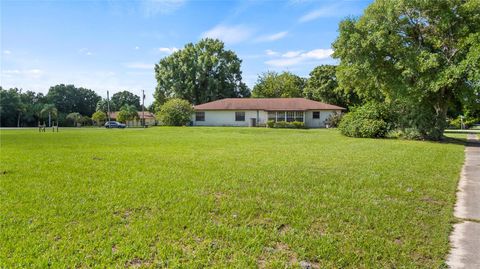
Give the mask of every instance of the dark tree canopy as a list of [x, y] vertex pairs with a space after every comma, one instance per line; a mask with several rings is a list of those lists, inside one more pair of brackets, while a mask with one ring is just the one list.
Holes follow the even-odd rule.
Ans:
[[280, 74], [274, 71], [270, 71], [262, 74], [258, 77], [256, 84], [253, 88], [252, 93], [253, 97], [265, 98], [296, 97], [303, 97], [303, 91], [306, 83], [305, 79], [302, 78], [292, 73], [288, 72], [283, 72]]
[[18, 88], [13, 88], [8, 90], [4, 90], [4, 89], [0, 87], [0, 126], [17, 126], [17, 120], [19, 115], [24, 111], [24, 107], [22, 104]]
[[459, 99], [463, 103], [478, 105], [479, 82], [478, 69], [479, 62], [480, 0], [447, 0], [443, 1], [429, 0], [377, 0], [366, 9], [364, 15], [357, 19], [347, 19], [340, 23], [339, 36], [333, 45], [335, 50], [334, 57], [341, 59], [337, 74], [341, 87], [355, 89], [358, 94], [367, 99], [384, 96], [386, 101], [403, 103], [406, 118], [404, 122], [406, 127], [415, 128], [426, 138], [435, 139], [441, 138], [446, 124], [446, 116], [449, 103], [454, 99]]
[[182, 49], [162, 59], [159, 63], [155, 65], [155, 76], [158, 83], [154, 95], [155, 101], [160, 105], [164, 103], [167, 99], [176, 98], [184, 99], [194, 104], [198, 104], [230, 97], [250, 97], [250, 92], [247, 86], [242, 82], [241, 61], [233, 51], [224, 49], [224, 43], [219, 40], [206, 38], [195, 44], [189, 43]]
[[46, 96], [48, 102], [54, 104], [60, 113], [67, 114], [73, 112], [78, 112], [83, 115], [91, 116], [96, 110], [96, 106], [101, 97], [92, 90], [83, 88], [77, 88], [73, 85], [60, 84], [50, 88]]
[[110, 102], [110, 110], [113, 111], [117, 111], [121, 109], [123, 107], [127, 105], [129, 106], [133, 106], [138, 110], [142, 109], [141, 108], [140, 100], [140, 96], [134, 94], [130, 92], [125, 90], [126, 91], [121, 91], [116, 93], [112, 95]]
[[317, 67], [310, 73], [310, 77], [307, 81], [307, 85], [304, 90], [304, 96], [308, 99], [319, 101], [344, 107], [347, 107], [360, 104], [361, 100], [352, 90], [346, 90], [339, 87], [336, 75], [336, 66], [332, 65], [322, 65]]

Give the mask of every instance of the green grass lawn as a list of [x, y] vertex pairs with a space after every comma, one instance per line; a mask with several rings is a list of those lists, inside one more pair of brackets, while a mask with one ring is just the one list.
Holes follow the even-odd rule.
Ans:
[[454, 221], [452, 214], [456, 187], [464, 155], [463, 143], [441, 143], [395, 140], [356, 139], [343, 137], [335, 130], [293, 130], [233, 128], [160, 128], [114, 130], [96, 129], [60, 129], [59, 133], [39, 133], [35, 130], [2, 130], [0, 134], [1, 143], [0, 174], [0, 267], [146, 267], [211, 267], [262, 268], [299, 267], [300, 262], [308, 262], [315, 268], [411, 268], [415, 267], [436, 268], [442, 265], [448, 251], [448, 236]]

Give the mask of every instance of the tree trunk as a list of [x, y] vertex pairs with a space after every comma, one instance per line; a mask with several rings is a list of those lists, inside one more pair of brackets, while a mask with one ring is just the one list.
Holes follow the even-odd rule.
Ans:
[[434, 106], [435, 112], [434, 121], [434, 125], [429, 135], [431, 139], [435, 140], [439, 140], [442, 139], [444, 131], [446, 127], [446, 122], [448, 106], [448, 99], [445, 95], [447, 90], [445, 89], [441, 89], [437, 96], [435, 105]]

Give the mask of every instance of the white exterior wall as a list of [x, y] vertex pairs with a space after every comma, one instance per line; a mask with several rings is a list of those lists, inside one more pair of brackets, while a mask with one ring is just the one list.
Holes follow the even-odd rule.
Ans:
[[[258, 110], [258, 118], [257, 115], [257, 110], [240, 110], [236, 111], [232, 110], [213, 110], [211, 111], [205, 111], [205, 121], [195, 121], [195, 112], [192, 116], [192, 121], [194, 126], [241, 126], [248, 127], [249, 125], [250, 118], [257, 118], [257, 124], [265, 124], [268, 119], [268, 111]], [[320, 119], [313, 119], [313, 111], [305, 111], [305, 126], [309, 128], [325, 128], [325, 121], [331, 114], [335, 113], [341, 113], [341, 110], [314, 110], [320, 112]], [[235, 121], [235, 112], [240, 112], [245, 111], [245, 121], [239, 122]]]
[[[325, 126], [325, 120], [332, 114], [336, 112], [337, 114], [341, 113], [341, 110], [314, 110], [312, 111], [306, 111], [305, 116], [305, 125], [309, 128], [324, 128]], [[313, 119], [313, 112], [319, 111], [320, 113], [320, 118], [318, 119]]]
[[[250, 118], [254, 118], [257, 119], [257, 124], [265, 124], [267, 119], [267, 114], [265, 111], [259, 110], [257, 115], [257, 110], [213, 110], [209, 111], [201, 111], [205, 113], [205, 121], [195, 121], [195, 112], [192, 116], [192, 121], [194, 126], [242, 126], [249, 127]], [[245, 121], [235, 121], [235, 112], [245, 112]]]

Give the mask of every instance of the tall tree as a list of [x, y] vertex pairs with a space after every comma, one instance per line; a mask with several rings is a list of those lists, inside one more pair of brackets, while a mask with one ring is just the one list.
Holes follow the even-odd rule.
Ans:
[[92, 116], [92, 119], [98, 127], [99, 126], [103, 125], [104, 122], [106, 122], [107, 118], [105, 112], [98, 110], [100, 111], [96, 111]]
[[155, 92], [154, 97], [158, 104], [163, 104], [167, 99], [174, 98], [179, 98], [187, 100], [191, 103], [198, 104], [229, 97], [249, 97], [250, 93], [249, 89], [242, 81], [242, 73], [240, 69], [241, 61], [233, 51], [224, 49], [224, 43], [219, 40], [206, 38], [195, 44], [189, 43], [182, 49], [162, 59], [159, 63], [155, 65], [155, 76], [158, 82]]
[[101, 97], [93, 91], [88, 89], [82, 88], [77, 88], [73, 85], [58, 84], [60, 85], [51, 86], [46, 96], [48, 102], [55, 105], [60, 113], [67, 114], [73, 112], [78, 112], [84, 115], [92, 115], [96, 110], [96, 106]]
[[360, 104], [361, 100], [352, 90], [343, 89], [339, 87], [336, 75], [336, 66], [332, 65], [322, 65], [316, 67], [310, 74], [304, 92], [304, 96], [308, 99], [314, 100], [346, 107]]
[[280, 74], [276, 72], [272, 71], [267, 72], [263, 73], [259, 76], [255, 85], [252, 92], [253, 97], [273, 98], [288, 97], [303, 97], [303, 91], [306, 83], [305, 79], [302, 78], [292, 73], [288, 72], [284, 72]]
[[[50, 127], [52, 122], [52, 120], [54, 120], [58, 118], [58, 110], [54, 104], [45, 104], [40, 112], [41, 118], [44, 119], [46, 118], [48, 121], [48, 127]], [[58, 122], [57, 123], [58, 125]]]
[[73, 113], [69, 113], [66, 117], [66, 119], [73, 121], [73, 126], [76, 127], [77, 127], [77, 123], [79, 122], [82, 117], [82, 115], [80, 113], [76, 112], [71, 112]]
[[355, 89], [358, 94], [368, 98], [374, 98], [379, 95], [384, 95], [387, 101], [401, 102], [407, 117], [403, 124], [415, 128], [427, 139], [441, 139], [446, 123], [446, 117], [448, 105], [452, 99], [462, 96], [462, 102], [476, 97], [478, 102], [479, 78], [476, 74], [478, 69], [478, 55], [480, 23], [480, 1], [476, 0], [377, 0], [366, 9], [364, 14], [358, 19], [349, 18], [341, 22], [339, 30], [340, 34], [333, 45], [335, 52], [333, 56], [341, 60], [337, 74], [341, 86]]
[[20, 97], [21, 101], [25, 107], [24, 113], [22, 113], [21, 122], [21, 126], [36, 126], [40, 118], [40, 112], [43, 107], [45, 103], [45, 96], [41, 93], [36, 93], [32, 91], [21, 92]]
[[120, 122], [124, 122], [125, 123], [128, 121], [133, 120], [138, 117], [138, 113], [136, 107], [132, 105], [125, 105], [123, 106], [122, 106], [117, 116], [117, 120]]
[[4, 126], [9, 127], [17, 126], [19, 117], [24, 110], [24, 107], [21, 100], [18, 88], [13, 88], [6, 90], [0, 87], [0, 126]]
[[130, 105], [128, 106], [133, 106], [138, 110], [142, 109], [141, 108], [140, 101], [140, 96], [138, 96], [128, 91], [121, 91], [116, 93], [111, 97], [110, 108], [111, 111], [115, 111], [120, 110], [123, 106]]

